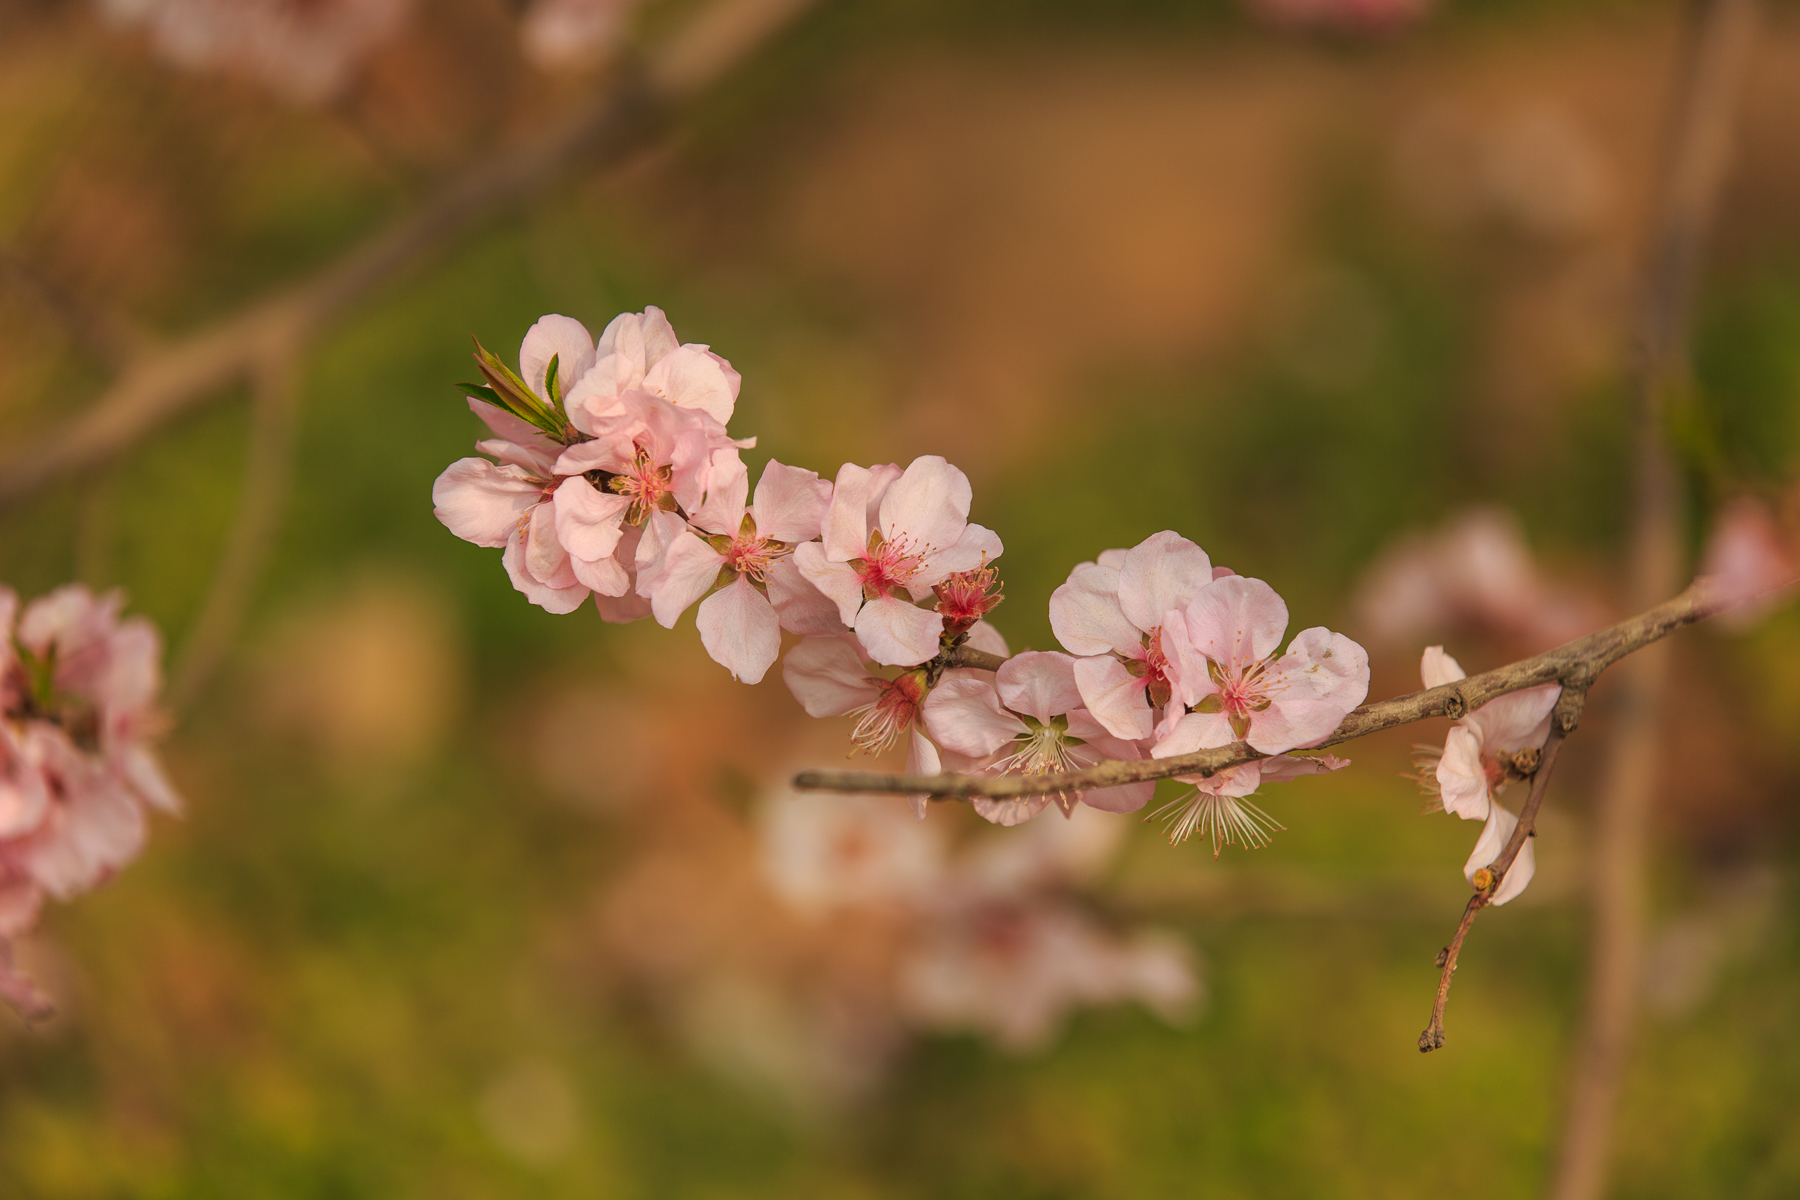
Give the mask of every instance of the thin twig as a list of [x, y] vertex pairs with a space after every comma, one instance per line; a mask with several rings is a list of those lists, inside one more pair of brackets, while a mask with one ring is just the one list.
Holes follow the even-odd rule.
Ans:
[[243, 486], [237, 512], [212, 582], [182, 650], [167, 697], [169, 708], [178, 712], [189, 706], [227, 653], [242, 624], [278, 529], [292, 474], [294, 433], [298, 395], [298, 365], [291, 355], [265, 364], [257, 374]]
[[1500, 855], [1484, 868], [1488, 873], [1487, 886], [1477, 889], [1468, 901], [1454, 938], [1439, 956], [1440, 978], [1429, 1023], [1420, 1036], [1418, 1044], [1421, 1053], [1442, 1048], [1446, 1039], [1444, 1020], [1451, 980], [1457, 968], [1461, 948], [1477, 912], [1491, 902], [1528, 838], [1534, 835], [1535, 825], [1554, 765], [1562, 744], [1578, 719], [1584, 693], [1567, 687], [1558, 703], [1558, 717], [1543, 748], [1532, 778], [1532, 785], [1517, 826]]
[[604, 96], [536, 141], [471, 166], [422, 207], [358, 245], [314, 275], [172, 343], [134, 356], [108, 391], [90, 408], [0, 463], [0, 504], [16, 501], [57, 478], [113, 456], [173, 418], [218, 395], [231, 384], [254, 374], [265, 360], [303, 346], [356, 301], [489, 216], [541, 190], [579, 159], [617, 163], [665, 123], [672, 112], [716, 81], [809, 7], [816, 0], [718, 0], [633, 71], [623, 71]]
[[[1504, 694], [1557, 681], [1584, 690], [1610, 664], [1722, 609], [1722, 599], [1707, 579], [1698, 580], [1679, 596], [1644, 613], [1548, 652], [1446, 685], [1363, 706], [1353, 711], [1319, 747], [1326, 747], [1432, 717], [1458, 718]], [[797, 789], [912, 794], [952, 799], [975, 796], [1020, 797], [1099, 788], [1182, 775], [1205, 775], [1264, 756], [1241, 741], [1227, 746], [1164, 758], [1104, 761], [1082, 771], [989, 777], [954, 774], [909, 776], [862, 772], [806, 771], [792, 781]]]
[[[1671, 402], [1690, 387], [1688, 334], [1699, 267], [1729, 162], [1735, 115], [1756, 22], [1755, 0], [1707, 0], [1700, 13], [1674, 110], [1638, 315], [1635, 423], [1636, 458], [1630, 584], [1633, 602], [1665, 593], [1680, 574], [1680, 497], [1664, 433]], [[1629, 1055], [1642, 969], [1649, 813], [1660, 774], [1660, 725], [1670, 665], [1666, 646], [1636, 657], [1621, 674], [1598, 808], [1593, 863], [1594, 937], [1586, 1006], [1577, 1043], [1569, 1111], [1550, 1195], [1556, 1200], [1598, 1200], [1604, 1193], [1620, 1084]]]

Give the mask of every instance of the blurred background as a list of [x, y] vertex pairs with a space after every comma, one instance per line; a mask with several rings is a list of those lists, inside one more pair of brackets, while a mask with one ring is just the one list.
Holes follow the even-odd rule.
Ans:
[[[471, 333], [506, 356], [539, 313], [568, 313], [594, 329], [648, 303], [744, 373], [735, 430], [768, 456], [820, 470], [943, 452], [974, 479], [974, 517], [1006, 539], [999, 627], [1015, 647], [1053, 648], [1044, 605], [1074, 563], [1171, 526], [1285, 594], [1297, 627], [1328, 623], [1371, 647], [1376, 698], [1416, 688], [1419, 648], [1440, 640], [1473, 672], [1625, 616], [1630, 324], [1684, 14], [1661, 0], [1227, 3], [1223, 0], [856, 0], [809, 10], [607, 170], [580, 163], [360, 297], [304, 348], [290, 436], [253, 438], [251, 389], [232, 383], [127, 448], [0, 508], [0, 578], [29, 596], [71, 579], [120, 589], [164, 630], [178, 676], [246, 495], [281, 509], [215, 671], [195, 673], [163, 752], [188, 806], [109, 887], [50, 913], [24, 954], [62, 1006], [42, 1028], [0, 1013], [0, 1194], [10, 1197], [1002, 1197], [1538, 1195], [1557, 1148], [1586, 963], [1589, 817], [1610, 710], [1603, 683], [1549, 793], [1531, 890], [1478, 922], [1462, 961], [1443, 1052], [1416, 1052], [1476, 827], [1421, 813], [1410, 744], [1443, 737], [1436, 725], [1354, 744], [1352, 769], [1260, 797], [1286, 828], [1265, 851], [1167, 845], [1154, 823], [1084, 816], [1091, 852], [1052, 847], [1044, 894], [1109, 946], [1123, 1004], [1048, 994], [945, 950], [933, 978], [1047, 1006], [1029, 1029], [906, 999], [916, 929], [890, 893], [818, 875], [807, 834], [848, 802], [787, 795], [792, 769], [842, 763], [849, 721], [809, 721], [775, 675], [747, 689], [706, 658], [693, 631], [544, 614], [512, 590], [496, 553], [457, 541], [431, 516], [431, 481], [481, 434], [458, 395]], [[274, 36], [243, 15], [251, 0], [0, 0], [0, 441], [13, 453], [99, 397], [121, 365], [320, 269], [429, 200], [450, 176], [524, 145], [676, 36], [697, 3], [294, 2]], [[1614, 1195], [1780, 1197], [1800, 1192], [1799, 615], [1790, 608], [1747, 630], [1701, 629], [1678, 638], [1655, 828], [1644, 1016], [1621, 1104]], [[1690, 553], [1726, 496], [1780, 487], [1800, 465], [1800, 7], [1769, 3], [1744, 82], [1736, 146], [1695, 320], [1696, 387], [1675, 414]], [[923, 854], [987, 862], [998, 836], [955, 805], [935, 805]], [[854, 809], [885, 830], [900, 799]]]

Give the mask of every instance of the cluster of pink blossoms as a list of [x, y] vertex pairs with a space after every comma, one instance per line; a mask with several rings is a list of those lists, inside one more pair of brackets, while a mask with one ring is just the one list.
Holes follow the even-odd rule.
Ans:
[[180, 805], [149, 746], [163, 724], [155, 703], [160, 686], [160, 640], [153, 626], [141, 618], [120, 621], [120, 594], [97, 597], [81, 585], [68, 585], [19, 608], [15, 593], [0, 587], [0, 995], [29, 1015], [48, 1011], [48, 1000], [14, 964], [12, 942], [33, 927], [45, 894], [64, 900], [97, 886], [140, 851], [145, 837], [145, 807], [175, 812]]
[[[1368, 655], [1352, 640], [1319, 627], [1300, 632], [1281, 653], [1288, 608], [1269, 585], [1213, 566], [1204, 549], [1168, 530], [1079, 566], [1049, 602], [1052, 626], [1065, 651], [1008, 653], [1004, 638], [983, 619], [999, 602], [1000, 538], [969, 518], [973, 493], [965, 474], [938, 456], [868, 467], [847, 463], [831, 478], [770, 461], [752, 493], [740, 452], [754, 443], [728, 434], [740, 377], [705, 346], [680, 344], [660, 310], [618, 316], [596, 341], [572, 318], [545, 316], [524, 337], [517, 373], [478, 348], [486, 386], [469, 388], [471, 406], [496, 436], [445, 471], [433, 489], [437, 515], [456, 535], [497, 548], [516, 587], [544, 609], [568, 613], [590, 598], [607, 621], [652, 615], [667, 628], [694, 604], [705, 649], [740, 681], [758, 683], [781, 654], [783, 630], [798, 636], [782, 675], [809, 715], [856, 717], [854, 743], [876, 753], [906, 740], [913, 773], [1057, 774], [1107, 761], [1163, 757], [1243, 741], [1266, 758], [1204, 778], [1168, 811], [1176, 840], [1202, 829], [1216, 842], [1261, 843], [1271, 821], [1246, 799], [1262, 783], [1340, 768], [1343, 760], [1291, 754], [1324, 741], [1368, 692]], [[1009, 826], [1034, 818], [1054, 800], [1066, 815], [1079, 803], [1117, 813], [1143, 808], [1155, 785], [1141, 782], [1066, 793], [973, 802], [987, 820]], [[1005, 661], [983, 670], [968, 649]]]

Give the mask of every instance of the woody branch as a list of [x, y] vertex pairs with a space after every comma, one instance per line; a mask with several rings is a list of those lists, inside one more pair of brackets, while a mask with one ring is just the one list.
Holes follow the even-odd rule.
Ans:
[[[1436, 717], [1460, 718], [1501, 695], [1552, 683], [1563, 683], [1567, 695], [1583, 696], [1596, 677], [1613, 663], [1723, 609], [1725, 600], [1708, 581], [1701, 578], [1675, 598], [1634, 617], [1541, 654], [1458, 681], [1357, 708], [1317, 748], [1329, 747], [1388, 729]], [[943, 799], [965, 799], [977, 796], [1005, 798], [1054, 794], [1185, 775], [1210, 776], [1229, 767], [1266, 757], [1241, 741], [1221, 747], [1155, 759], [1104, 761], [1081, 771], [988, 777], [952, 773], [914, 776], [867, 772], [809, 771], [796, 774], [794, 787], [805, 790], [917, 794]], [[1003, 660], [962, 646], [948, 654], [945, 666], [995, 670]]]

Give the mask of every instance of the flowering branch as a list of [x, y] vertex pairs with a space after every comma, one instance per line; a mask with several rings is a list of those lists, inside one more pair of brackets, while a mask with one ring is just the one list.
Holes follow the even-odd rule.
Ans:
[[[1317, 748], [1330, 746], [1433, 717], [1460, 719], [1500, 696], [1556, 682], [1582, 697], [1595, 677], [1618, 660], [1727, 607], [1727, 599], [1702, 578], [1677, 597], [1639, 615], [1549, 651], [1475, 676], [1354, 709]], [[943, 799], [1037, 796], [1187, 775], [1211, 776], [1227, 768], [1266, 757], [1241, 740], [1228, 745], [1160, 758], [1106, 761], [1074, 772], [979, 777], [961, 774], [909, 775], [835, 771], [806, 771], [795, 776], [794, 787], [809, 790], [919, 794]]]

